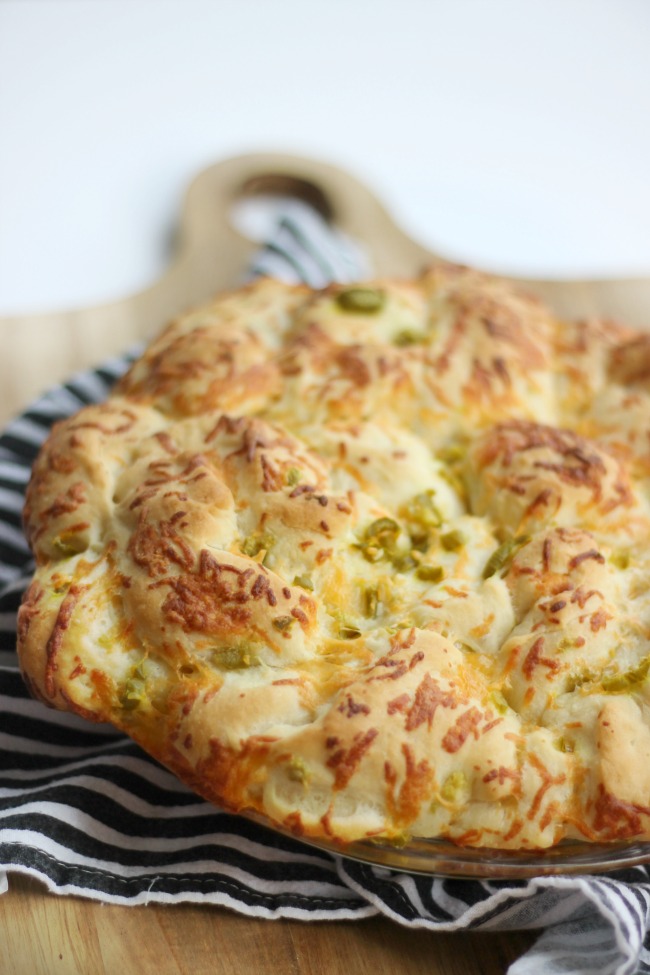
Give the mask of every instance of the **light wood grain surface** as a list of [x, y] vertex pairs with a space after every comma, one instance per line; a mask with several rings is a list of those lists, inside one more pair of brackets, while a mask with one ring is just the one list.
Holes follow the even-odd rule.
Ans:
[[228, 975], [434, 975], [500, 975], [534, 940], [532, 933], [490, 934], [442, 934], [406, 929], [381, 918], [352, 922], [316, 922], [255, 920], [209, 906], [109, 906], [77, 898], [52, 896], [33, 879], [12, 875], [9, 892], [0, 898], [0, 971], [5, 975]]
[[[160, 975], [390, 975], [499, 975], [534, 939], [534, 934], [439, 934], [402, 928], [385, 919], [325, 923], [254, 920], [208, 906], [119, 907], [49, 894], [33, 879], [13, 874], [8, 893], [0, 897], [0, 974], [7, 975], [127, 975], [132, 972]], [[232, 227], [229, 216], [235, 199], [258, 192], [287, 191], [312, 201], [341, 228], [365, 245], [378, 274], [413, 274], [433, 256], [404, 234], [366, 187], [348, 175], [316, 161], [274, 155], [245, 157], [220, 163], [202, 173], [190, 187], [180, 222], [177, 256], [165, 275], [146, 291], [103, 306], [55, 313], [0, 319], [0, 424], [53, 384], [130, 346], [134, 341], [151, 335], [176, 313], [238, 282], [255, 245], [241, 237]], [[621, 281], [523, 282], [550, 302], [560, 313], [568, 315], [603, 314], [624, 319], [643, 328], [650, 327], [650, 278]]]

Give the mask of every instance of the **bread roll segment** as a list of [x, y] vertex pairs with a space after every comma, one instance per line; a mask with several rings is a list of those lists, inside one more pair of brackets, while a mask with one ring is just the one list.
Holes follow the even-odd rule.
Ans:
[[30, 692], [51, 706], [71, 710], [92, 721], [111, 721], [205, 798], [232, 811], [253, 811], [299, 835], [341, 843], [377, 838], [402, 844], [412, 837], [442, 837], [464, 846], [536, 850], [570, 839], [603, 842], [650, 837], [650, 484], [644, 341], [613, 322], [560, 323], [538, 301], [474, 270], [439, 262], [413, 281], [383, 280], [312, 291], [263, 278], [173, 322], [130, 369], [105, 404], [89, 406], [54, 427], [34, 466], [25, 506], [25, 528], [38, 566], [19, 613], [18, 652]]

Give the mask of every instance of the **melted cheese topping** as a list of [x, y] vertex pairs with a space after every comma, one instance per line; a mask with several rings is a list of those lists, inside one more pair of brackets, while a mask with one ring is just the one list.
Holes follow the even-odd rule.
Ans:
[[648, 430], [650, 340], [607, 322], [561, 323], [534, 300], [472, 270], [439, 263], [413, 282], [386, 281], [314, 292], [263, 280], [176, 320], [156, 339], [103, 405], [91, 406], [56, 426], [35, 465], [24, 515], [38, 568], [20, 613], [19, 653], [28, 685], [46, 703], [121, 727], [198, 792], [231, 810], [255, 810], [303, 835], [349, 841], [371, 837], [443, 836], [465, 845], [541, 849], [568, 837], [602, 841], [650, 836], [650, 558], [650, 440]]

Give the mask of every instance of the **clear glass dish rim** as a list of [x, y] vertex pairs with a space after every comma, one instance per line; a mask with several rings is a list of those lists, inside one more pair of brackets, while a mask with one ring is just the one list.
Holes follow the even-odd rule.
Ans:
[[650, 863], [650, 841], [599, 843], [577, 840], [567, 840], [547, 849], [537, 850], [511, 850], [482, 847], [461, 847], [446, 839], [414, 837], [402, 847], [379, 840], [360, 840], [345, 844], [315, 838], [300, 836], [254, 812], [246, 811], [240, 814], [269, 830], [325, 852], [371, 866], [434, 877], [439, 876], [462, 879], [516, 880], [544, 876], [565, 876], [606, 873]]

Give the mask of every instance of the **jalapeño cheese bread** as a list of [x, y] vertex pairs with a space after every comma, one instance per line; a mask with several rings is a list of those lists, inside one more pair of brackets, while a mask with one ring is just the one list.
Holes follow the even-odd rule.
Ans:
[[607, 321], [558, 322], [539, 302], [477, 272], [441, 262], [413, 281], [388, 280], [316, 291], [263, 279], [174, 321], [131, 368], [105, 404], [88, 407], [55, 427], [33, 469], [24, 520], [38, 568], [19, 614], [19, 653], [31, 693], [50, 705], [118, 726], [201, 795], [230, 810], [255, 812], [299, 835], [338, 841], [443, 837], [468, 846], [539, 850], [571, 837], [595, 842], [650, 837], [650, 339]]

